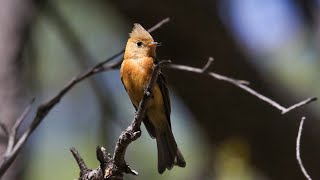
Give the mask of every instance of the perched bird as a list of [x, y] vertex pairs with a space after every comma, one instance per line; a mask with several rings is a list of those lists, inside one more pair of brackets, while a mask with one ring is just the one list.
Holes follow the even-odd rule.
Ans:
[[[179, 149], [178, 148], [172, 132], [170, 118], [171, 109], [168, 89], [166, 85], [166, 80], [163, 74], [160, 72], [155, 86], [152, 93], [152, 97], [147, 105], [146, 114], [143, 122], [147, 130], [151, 137], [156, 139], [158, 152], [158, 171], [161, 175], [166, 169], [170, 170], [175, 165], [182, 167], [186, 167], [186, 163]], [[144, 90], [147, 86], [152, 75], [153, 69], [157, 63], [156, 58], [156, 47], [158, 43], [154, 41], [153, 37], [139, 24], [135, 24], [127, 42], [123, 61], [120, 69], [121, 79], [124, 86], [136, 110], [144, 94]]]

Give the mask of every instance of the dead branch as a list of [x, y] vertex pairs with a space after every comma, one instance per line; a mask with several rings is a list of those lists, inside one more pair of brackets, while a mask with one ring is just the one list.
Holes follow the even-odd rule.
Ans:
[[300, 168], [306, 178], [306, 179], [311, 180], [312, 180], [312, 179], [304, 167], [300, 154], [300, 143], [302, 132], [304, 122], [305, 118], [306, 117], [302, 117], [301, 120], [299, 127], [298, 136], [297, 134], [296, 143], [296, 158], [298, 162]]
[[[10, 166], [13, 162], [15, 158], [12, 157], [16, 157], [18, 153], [19, 153], [21, 148], [16, 148], [15, 143], [16, 138], [16, 134], [21, 123], [27, 116], [29, 113], [31, 109], [31, 107], [34, 101], [34, 98], [16, 121], [14, 125], [10, 131], [2, 122], [1, 125], [2, 129], [8, 134], [8, 143], [6, 151], [3, 156], [1, 161], [0, 170], [0, 177], [2, 177], [6, 171]], [[19, 147], [21, 145], [17, 143]]]

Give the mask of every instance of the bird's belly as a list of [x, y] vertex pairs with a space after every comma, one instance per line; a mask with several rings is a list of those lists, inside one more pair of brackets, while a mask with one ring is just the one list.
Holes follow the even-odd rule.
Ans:
[[[126, 83], [126, 88], [128, 92], [130, 98], [135, 106], [138, 107], [141, 100], [142, 100], [144, 94], [145, 88], [148, 86], [149, 80], [148, 78], [145, 83], [138, 80], [134, 80], [134, 78], [130, 80], [128, 81], [130, 82]], [[151, 93], [152, 94], [152, 98], [150, 99], [148, 103], [148, 107], [151, 106], [162, 106], [163, 104], [162, 95], [159, 86], [156, 84]]]
[[[166, 118], [161, 116], [165, 115], [163, 102], [162, 95], [162, 94], [158, 85], [159, 84], [156, 84], [151, 93], [152, 94], [152, 98], [148, 100], [147, 109], [147, 114], [152, 124], [157, 127], [161, 126], [163, 124], [162, 120], [160, 121], [158, 120]], [[130, 78], [127, 80], [129, 80], [126, 84], [126, 88], [128, 92], [129, 96], [133, 103], [135, 107], [139, 107], [139, 104], [143, 97], [145, 88], [146, 88], [149, 82], [149, 79], [144, 83], [134, 78]]]
[[[152, 73], [152, 69], [144, 68], [139, 67], [138, 63], [135, 63], [135, 61], [127, 61], [123, 67], [122, 71], [127, 73], [122, 73], [122, 80], [124, 85], [131, 100], [135, 107], [139, 107], [140, 102], [143, 97], [145, 88], [148, 86]], [[152, 97], [148, 102], [146, 112], [148, 117], [152, 124], [156, 127], [160, 127], [167, 122], [166, 121], [163, 99], [162, 94], [158, 84], [155, 85], [151, 93]]]
[[136, 107], [138, 107], [141, 100], [143, 96], [144, 92], [144, 90], [147, 85], [148, 78], [142, 78], [145, 76], [141, 75], [139, 79], [137, 76], [129, 76], [126, 81], [125, 84], [125, 86], [128, 92], [128, 94], [133, 103]]

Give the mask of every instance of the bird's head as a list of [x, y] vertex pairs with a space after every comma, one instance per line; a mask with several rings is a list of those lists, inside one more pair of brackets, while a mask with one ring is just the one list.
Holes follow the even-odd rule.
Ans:
[[159, 43], [155, 42], [152, 36], [139, 24], [134, 24], [134, 26], [127, 43], [124, 57], [125, 59], [149, 57], [155, 57], [156, 55], [156, 46], [160, 44]]

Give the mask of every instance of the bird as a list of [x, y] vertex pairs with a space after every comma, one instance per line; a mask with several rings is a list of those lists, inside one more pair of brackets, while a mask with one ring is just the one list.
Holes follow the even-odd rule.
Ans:
[[[172, 130], [170, 118], [171, 108], [168, 88], [164, 74], [160, 71], [155, 85], [153, 89], [151, 98], [146, 106], [146, 114], [143, 120], [143, 122], [151, 138], [156, 139], [158, 158], [158, 171], [161, 175], [166, 169], [171, 170], [175, 164], [180, 167], [186, 167], [186, 162], [176, 143]], [[121, 65], [120, 72], [121, 80], [134, 107], [137, 111], [139, 104], [143, 97], [145, 88], [147, 87], [153, 72], [154, 68], [158, 62], [156, 58], [156, 48], [160, 43], [155, 42], [153, 38], [140, 24], [136, 23], [131, 32], [125, 48], [124, 58]]]

